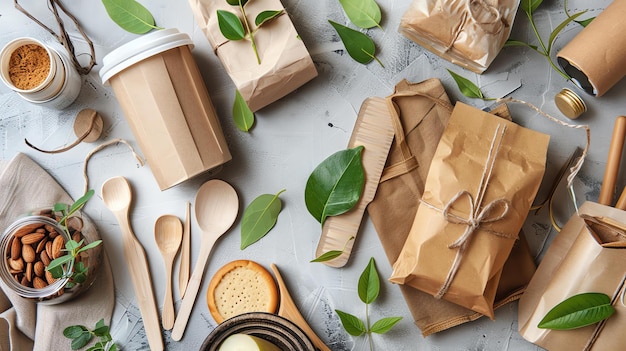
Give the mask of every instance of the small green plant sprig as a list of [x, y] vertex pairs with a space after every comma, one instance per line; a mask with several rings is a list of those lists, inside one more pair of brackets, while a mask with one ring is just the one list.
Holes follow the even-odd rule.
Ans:
[[71, 344], [72, 350], [78, 350], [84, 347], [95, 337], [99, 338], [95, 345], [87, 349], [87, 351], [118, 351], [117, 345], [113, 341], [108, 326], [106, 326], [103, 319], [101, 320], [97, 322], [94, 330], [89, 330], [87, 327], [80, 325], [69, 326], [63, 330], [63, 335], [67, 338], [72, 339]]
[[153, 17], [149, 10], [135, 0], [101, 0], [110, 18], [123, 29], [131, 33], [138, 34], [143, 34], [155, 29], [163, 29], [157, 26]]
[[225, 0], [229, 5], [236, 6], [239, 8], [243, 22], [237, 14], [223, 10], [217, 10], [217, 17], [220, 30], [224, 37], [230, 40], [242, 40], [248, 37], [256, 57], [258, 64], [261, 64], [261, 60], [259, 55], [254, 37], [254, 34], [264, 25], [284, 14], [284, 10], [270, 10], [261, 12], [256, 16], [255, 21], [256, 29], [253, 31], [247, 18], [247, 15], [245, 9], [245, 5], [253, 0]]
[[519, 40], [510, 39], [505, 43], [505, 47], [523, 46], [531, 49], [543, 56], [548, 60], [552, 68], [564, 78], [569, 81], [570, 79], [569, 75], [558, 67], [553, 60], [551, 55], [554, 43], [559, 33], [571, 22], [576, 22], [582, 26], [586, 26], [593, 19], [589, 19], [584, 21], [576, 21], [577, 18], [586, 12], [586, 11], [576, 13], [570, 16], [566, 7], [567, 1], [564, 2], [565, 12], [567, 14], [567, 18], [556, 27], [550, 34], [547, 42], [544, 41], [539, 33], [534, 20], [533, 14], [538, 7], [543, 3], [543, 0], [521, 0], [520, 7], [526, 15], [533, 31], [538, 41], [539, 45], [532, 45], [523, 41]]
[[538, 324], [538, 328], [558, 330], [569, 330], [584, 327], [599, 322], [608, 318], [615, 313], [615, 309], [612, 305], [611, 299], [608, 295], [601, 293], [581, 293], [570, 297], [553, 307]]
[[[83, 246], [84, 240], [77, 242], [71, 239], [66, 242], [64, 251], [68, 253], [51, 261], [46, 268], [52, 275], [55, 279], [64, 278], [69, 278], [65, 287], [70, 288], [76, 285], [84, 283], [87, 277], [88, 269], [82, 261], [75, 262], [80, 253], [100, 245], [102, 241], [98, 240]], [[68, 219], [83, 207], [86, 203], [94, 194], [94, 190], [89, 190], [88, 192], [71, 205], [62, 203], [58, 203], [53, 206], [53, 212], [61, 214], [61, 218], [58, 222], [61, 227], [69, 238], [72, 238], [68, 225]], [[73, 266], [71, 272], [68, 267]]]
[[371, 338], [372, 333], [385, 334], [395, 326], [403, 317], [390, 317], [382, 318], [371, 325], [369, 313], [369, 305], [375, 301], [379, 294], [380, 288], [380, 281], [373, 256], [359, 278], [358, 287], [358, 296], [365, 305], [365, 322], [353, 315], [337, 309], [335, 311], [338, 315], [345, 330], [351, 335], [356, 336], [360, 336], [364, 334], [368, 335], [370, 350], [374, 350], [374, 346]]

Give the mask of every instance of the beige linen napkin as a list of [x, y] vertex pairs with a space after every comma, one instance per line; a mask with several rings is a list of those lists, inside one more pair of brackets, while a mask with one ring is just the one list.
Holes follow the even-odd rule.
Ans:
[[[0, 351], [9, 350], [44, 350], [48, 351], [59, 350], [69, 350], [71, 341], [62, 335], [63, 329], [71, 325], [84, 325], [92, 330], [98, 320], [103, 319], [109, 326], [115, 301], [113, 279], [107, 256], [105, 254], [98, 276], [93, 286], [74, 299], [57, 305], [39, 305], [35, 302], [23, 298], [7, 289], [5, 285], [0, 283], [1, 290], [0, 295], [0, 321]], [[18, 217], [31, 209], [53, 205], [57, 202], [73, 203], [72, 199], [50, 175], [36, 163], [24, 154], [17, 154], [9, 163], [0, 163], [0, 229], [3, 230]]]

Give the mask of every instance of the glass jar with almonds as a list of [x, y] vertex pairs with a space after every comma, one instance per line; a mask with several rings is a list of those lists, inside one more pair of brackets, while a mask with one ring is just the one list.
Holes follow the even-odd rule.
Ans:
[[[0, 240], [0, 254], [4, 261], [0, 265], [0, 277], [5, 285], [20, 296], [47, 304], [57, 304], [71, 299], [90, 287], [97, 278], [98, 270], [102, 260], [102, 245], [99, 245], [100, 237], [94, 224], [84, 213], [78, 211], [64, 219], [62, 213], [56, 212], [54, 208], [47, 208], [32, 211], [12, 223], [4, 232]], [[70, 251], [75, 252], [75, 257], [71, 259]]]

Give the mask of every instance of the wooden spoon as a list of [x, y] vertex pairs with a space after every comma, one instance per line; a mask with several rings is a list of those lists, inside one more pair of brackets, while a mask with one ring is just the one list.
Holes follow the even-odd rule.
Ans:
[[237, 217], [239, 209], [239, 202], [237, 194], [234, 188], [226, 182], [214, 179], [203, 184], [198, 191], [195, 201], [195, 213], [197, 221], [202, 233], [201, 245], [199, 255], [182, 301], [182, 305], [176, 318], [172, 332], [172, 339], [178, 341], [182, 338], [200, 287], [207, 262], [212, 249], [215, 243], [232, 225]]
[[162, 317], [162, 325], [165, 330], [169, 330], [173, 327], [175, 316], [172, 294], [172, 272], [173, 264], [182, 240], [183, 229], [181, 221], [177, 216], [171, 215], [163, 215], [156, 220], [155, 227], [155, 240], [164, 260], [166, 275], [166, 288], [163, 306]]
[[151, 350], [164, 350], [157, 308], [152, 287], [150, 273], [147, 262], [145, 252], [140, 242], [136, 238], [130, 225], [129, 216], [129, 210], [132, 200], [132, 192], [129, 182], [123, 177], [115, 177], [106, 181], [102, 187], [102, 197], [106, 206], [112, 211], [119, 223], [122, 234], [123, 245], [126, 264], [129, 270], [135, 293], [143, 321], [149, 345]]

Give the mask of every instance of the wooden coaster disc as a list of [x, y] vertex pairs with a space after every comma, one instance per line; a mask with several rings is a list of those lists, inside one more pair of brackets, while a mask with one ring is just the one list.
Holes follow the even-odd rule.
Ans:
[[103, 120], [100, 114], [96, 111], [92, 109], [82, 109], [77, 115], [74, 124], [74, 131], [75, 135], [79, 138], [83, 135], [88, 131], [93, 119], [93, 124], [90, 132], [82, 141], [90, 143], [97, 141], [100, 137], [102, 133], [103, 129]]

